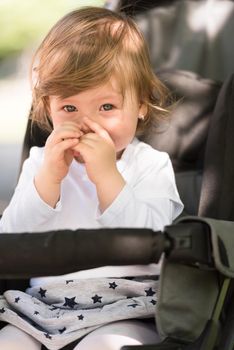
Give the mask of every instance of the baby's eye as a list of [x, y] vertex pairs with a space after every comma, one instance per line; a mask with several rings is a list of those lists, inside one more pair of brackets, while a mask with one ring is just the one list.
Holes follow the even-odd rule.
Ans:
[[64, 108], [63, 109], [67, 112], [73, 112], [77, 111], [77, 108], [75, 106], [71, 105], [66, 105], [62, 107]]
[[108, 111], [112, 110], [114, 107], [112, 104], [105, 104], [101, 106], [101, 110]]

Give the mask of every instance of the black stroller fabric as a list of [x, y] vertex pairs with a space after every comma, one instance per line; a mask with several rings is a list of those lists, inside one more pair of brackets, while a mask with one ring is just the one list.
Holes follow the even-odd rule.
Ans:
[[234, 177], [234, 164], [233, 160], [234, 152], [234, 74], [230, 78], [225, 81], [218, 97], [215, 109], [209, 128], [205, 159], [205, 170], [203, 177], [199, 212], [199, 216], [203, 216], [225, 220], [234, 220], [234, 192], [232, 188], [232, 185]]
[[215, 107], [216, 102], [222, 83], [211, 79], [206, 79], [195, 73], [188, 71], [169, 69], [156, 71], [157, 75], [169, 89], [172, 95], [172, 100], [176, 101], [174, 108], [172, 110], [170, 118], [156, 126], [158, 128], [151, 128], [143, 138], [144, 141], [160, 151], [167, 152], [170, 156], [175, 173], [196, 170], [202, 170], [204, 165], [204, 156], [209, 128], [213, 118], [212, 114]]
[[185, 207], [186, 214], [191, 215], [197, 215], [198, 211], [204, 162], [204, 158], [209, 128], [213, 118], [212, 114], [214, 110], [218, 94], [222, 85], [221, 82], [203, 78], [194, 72], [166, 69], [157, 72], [158, 77], [165, 83], [171, 92], [174, 100], [177, 101], [171, 113], [170, 122], [166, 121], [160, 124], [157, 128], [153, 127], [141, 138], [158, 150], [167, 152], [170, 156], [176, 176], [177, 187]]

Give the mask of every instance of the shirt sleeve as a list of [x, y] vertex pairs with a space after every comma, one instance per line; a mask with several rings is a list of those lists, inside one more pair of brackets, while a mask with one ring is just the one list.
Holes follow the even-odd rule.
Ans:
[[0, 223], [0, 232], [9, 233], [13, 232], [15, 233], [46, 230], [48, 226], [48, 221], [61, 210], [61, 203], [58, 201], [56, 208], [52, 208], [41, 199], [34, 185], [34, 176], [40, 164], [41, 153], [39, 148], [33, 147], [30, 153], [30, 157], [24, 162], [23, 168], [13, 196], [8, 206], [3, 213]]
[[139, 227], [150, 228], [156, 230], [163, 230], [164, 226], [171, 224], [174, 219], [183, 211], [183, 205], [181, 201], [176, 187], [174, 174], [169, 157], [167, 156], [159, 167], [153, 163], [145, 172], [143, 176], [136, 180], [133, 176], [134, 181], [129, 181], [109, 207], [102, 213], [98, 209], [97, 216], [97, 220], [105, 227]]

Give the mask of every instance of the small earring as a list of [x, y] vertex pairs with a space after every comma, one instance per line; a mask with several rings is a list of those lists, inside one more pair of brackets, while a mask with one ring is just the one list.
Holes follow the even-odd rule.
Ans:
[[139, 117], [138, 118], [143, 121], [144, 121], [145, 116], [143, 115], [139, 115]]

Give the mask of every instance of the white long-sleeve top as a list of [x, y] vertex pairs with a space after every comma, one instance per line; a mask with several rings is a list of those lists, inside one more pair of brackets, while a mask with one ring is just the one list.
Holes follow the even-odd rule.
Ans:
[[[174, 174], [168, 154], [154, 149], [150, 146], [135, 138], [123, 153], [121, 159], [117, 161], [117, 167], [127, 183], [109, 207], [102, 214], [99, 210], [99, 205], [95, 186], [88, 178], [84, 164], [73, 161], [68, 174], [62, 182], [60, 199], [55, 208], [50, 207], [40, 197], [34, 185], [34, 177], [42, 163], [44, 154], [44, 148], [32, 147], [29, 158], [24, 163], [21, 175], [13, 196], [9, 205], [4, 212], [0, 224], [0, 232], [8, 233], [35, 232], [52, 230], [107, 227], [111, 228], [118, 227], [150, 228], [154, 230], [163, 230], [164, 226], [170, 224], [181, 212], [183, 208], [176, 186]], [[123, 272], [118, 269], [120, 275], [129, 275], [129, 269]]]

